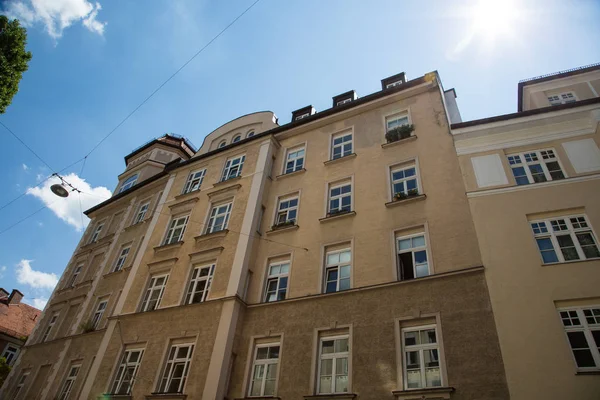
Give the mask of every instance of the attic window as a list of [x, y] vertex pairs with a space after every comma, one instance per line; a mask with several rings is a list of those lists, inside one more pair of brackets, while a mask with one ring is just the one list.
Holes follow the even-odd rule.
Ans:
[[232, 143], [236, 143], [240, 141], [241, 139], [241, 134], [236, 135], [233, 139], [232, 142]]
[[386, 89], [389, 88], [390, 88], [401, 85], [403, 83], [400, 79], [399, 81], [394, 81], [396, 82], [389, 83], [386, 85]]
[[297, 121], [308, 117], [314, 114], [315, 114], [316, 111], [312, 105], [310, 105], [299, 109], [292, 112], [292, 121]]
[[337, 106], [343, 105], [343, 104], [351, 102], [353, 100], [350, 98], [348, 98], [337, 102], [336, 105]]
[[226, 146], [226, 144], [227, 144], [225, 140], [221, 141], [218, 145], [218, 148], [222, 148]]
[[382, 86], [382, 90], [389, 89], [399, 86], [405, 83], [406, 81], [405, 73], [401, 71], [401, 73], [391, 76], [381, 80]]
[[249, 138], [255, 135], [255, 134], [254, 130], [250, 130], [247, 134], [247, 136], [245, 137]]
[[296, 116], [295, 120], [299, 120], [310, 116], [310, 112], [309, 114], [308, 112], [306, 113]]
[[134, 174], [125, 180], [119, 190], [119, 194], [120, 193], [130, 188], [136, 184], [138, 178], [138, 174]]

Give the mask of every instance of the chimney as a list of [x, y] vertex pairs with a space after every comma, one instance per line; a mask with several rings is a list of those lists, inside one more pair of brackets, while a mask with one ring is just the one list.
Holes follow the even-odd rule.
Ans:
[[17, 289], [13, 289], [8, 299], [9, 304], [15, 304], [13, 305], [20, 304], [21, 300], [22, 299], [24, 295], [18, 290]]
[[0, 298], [3, 297], [8, 297], [9, 293], [3, 288], [0, 288]]

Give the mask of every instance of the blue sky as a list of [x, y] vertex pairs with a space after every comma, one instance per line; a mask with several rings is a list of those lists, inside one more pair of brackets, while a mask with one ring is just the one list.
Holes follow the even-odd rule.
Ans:
[[[409, 80], [438, 69], [445, 88], [456, 88], [463, 121], [516, 111], [516, 86], [518, 80], [600, 61], [600, 1], [589, 0], [565, 2], [558, 0], [513, 0], [514, 11], [498, 8], [488, 13], [475, 13], [481, 0], [442, 1], [318, 0], [290, 1], [262, 0], [191, 63], [91, 155], [81, 175], [81, 163], [66, 171], [72, 181], [101, 197], [113, 190], [124, 167], [123, 157], [135, 147], [168, 131], [183, 135], [199, 146], [207, 133], [237, 116], [260, 110], [273, 110], [283, 124], [289, 122], [291, 111], [312, 103], [319, 111], [330, 107], [331, 97], [353, 88], [362, 96], [379, 90], [380, 79], [405, 70]], [[180, 0], [112, 2], [104, 0], [38, 0], [35, 9], [30, 0], [4, 0], [0, 7], [28, 25], [28, 48], [34, 55], [13, 103], [0, 119], [27, 143], [56, 171], [79, 159], [162, 82], [255, 0], [203, 1]], [[58, 203], [0, 235], [0, 285], [6, 289], [19, 288], [34, 305], [43, 306], [82, 234], [79, 207], [73, 200], [68, 203]], [[0, 207], [31, 187], [30, 193], [0, 211], [0, 232], [54, 199], [43, 185], [36, 189], [38, 181], [52, 172], [0, 126], [2, 142]], [[82, 198], [85, 208], [97, 202], [99, 198]]]

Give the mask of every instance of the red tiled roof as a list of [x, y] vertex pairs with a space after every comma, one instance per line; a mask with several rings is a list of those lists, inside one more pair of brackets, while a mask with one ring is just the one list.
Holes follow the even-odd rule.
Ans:
[[8, 298], [0, 298], [0, 331], [13, 337], [18, 338], [24, 336], [29, 336], [40, 317], [41, 311], [33, 307], [23, 303], [15, 304], [8, 304]]

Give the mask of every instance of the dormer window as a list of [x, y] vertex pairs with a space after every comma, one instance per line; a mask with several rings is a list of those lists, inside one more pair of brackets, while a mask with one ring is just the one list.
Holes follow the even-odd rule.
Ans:
[[295, 120], [299, 120], [310, 116], [310, 114], [309, 113], [306, 113], [296, 116]]
[[353, 100], [349, 98], [347, 99], [343, 99], [345, 100], [338, 101], [336, 105], [338, 106], [341, 105], [348, 103], [352, 101]]
[[224, 139], [223, 141], [221, 141], [218, 145], [218, 147], [219, 149], [225, 147], [227, 143]]
[[573, 92], [566, 92], [556, 95], [548, 96], [548, 101], [549, 101], [551, 105], [559, 105], [564, 104], [573, 103], [577, 101], [577, 98]]
[[246, 137], [249, 138], [254, 136], [255, 134], [254, 130], [250, 130], [250, 132], [249, 130]]
[[241, 134], [236, 135], [233, 139], [232, 142], [232, 143], [236, 143], [240, 141], [241, 139]]
[[136, 184], [138, 178], [138, 174], [134, 174], [125, 180], [121, 186], [118, 192], [119, 193], [129, 189]]
[[297, 121], [308, 117], [316, 113], [316, 111], [312, 105], [308, 105], [310, 106], [307, 106], [292, 112], [292, 121]]
[[386, 85], [386, 89], [389, 88], [390, 88], [401, 85], [404, 82], [400, 81], [396, 81], [391, 83], [390, 83]]
[[381, 81], [382, 86], [382, 90], [389, 89], [399, 86], [405, 83], [406, 81], [404, 72], [389, 77], [382, 80]]
[[352, 90], [333, 97], [333, 107], [337, 107], [342, 105], [353, 101], [357, 99], [357, 96], [356, 91]]

